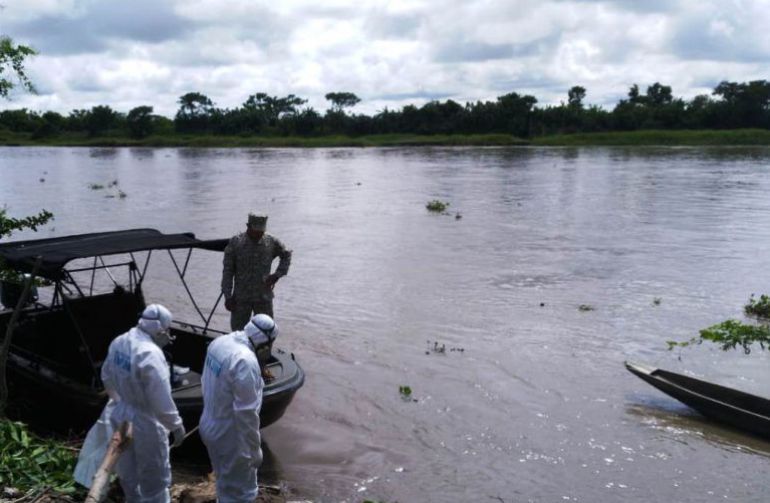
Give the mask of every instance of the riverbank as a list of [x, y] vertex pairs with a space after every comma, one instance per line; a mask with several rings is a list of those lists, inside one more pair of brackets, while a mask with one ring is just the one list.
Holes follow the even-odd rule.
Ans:
[[[0, 499], [0, 503], [72, 503], [84, 500], [87, 490], [75, 482], [72, 475], [76, 464], [83, 439], [78, 436], [60, 436], [42, 437], [32, 432], [25, 423], [0, 418]], [[172, 503], [216, 503], [215, 479], [207, 470], [202, 472], [198, 462], [195, 470], [190, 470], [184, 460], [172, 460], [173, 484], [171, 488]], [[290, 497], [287, 489], [281, 486], [260, 483], [260, 493], [255, 503], [284, 503], [300, 500]], [[123, 498], [116, 479], [111, 484], [105, 503], [120, 503]]]
[[310, 137], [195, 135], [156, 135], [141, 139], [135, 139], [127, 137], [109, 136], [93, 138], [82, 135], [67, 135], [45, 138], [32, 138], [32, 135], [0, 131], [0, 146], [47, 146], [126, 147], [156, 147], [237, 148], [314, 148], [424, 146], [518, 146], [530, 144], [526, 141], [506, 134], [464, 135], [424, 135], [388, 134], [353, 137], [337, 135]]
[[194, 135], [156, 135], [141, 139], [119, 136], [89, 137], [84, 135], [66, 134], [42, 138], [33, 138], [33, 135], [0, 131], [0, 146], [31, 146], [142, 147], [251, 148], [311, 148], [366, 147], [443, 146], [765, 146], [770, 145], [770, 130], [754, 129], [732, 130], [651, 130], [620, 132], [563, 134], [535, 137], [527, 140], [504, 134], [452, 135], [427, 135], [389, 134], [352, 137], [341, 135], [310, 137]]
[[578, 133], [566, 135], [555, 135], [539, 137], [532, 139], [531, 144], [541, 146], [766, 146], [770, 145], [770, 130], [756, 129], [737, 129], [735, 130], [649, 130], [622, 132], [592, 133]]

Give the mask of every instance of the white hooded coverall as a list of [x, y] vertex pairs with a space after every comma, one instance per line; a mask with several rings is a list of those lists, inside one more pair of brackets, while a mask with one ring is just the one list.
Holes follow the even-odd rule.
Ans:
[[128, 332], [116, 338], [110, 345], [108, 355], [102, 367], [102, 378], [106, 391], [117, 401], [111, 416], [111, 423], [116, 430], [123, 421], [131, 421], [133, 425], [133, 440], [119, 458], [117, 465], [117, 471], [127, 502], [156, 503], [166, 503], [170, 501], [169, 488], [171, 481], [171, 471], [169, 457], [168, 432], [182, 428], [182, 420], [171, 397], [170, 376], [169, 366], [160, 348], [145, 331], [135, 326]]
[[263, 382], [257, 357], [246, 332], [238, 331], [216, 338], [208, 347], [202, 379], [204, 407], [200, 423], [200, 436], [207, 448], [216, 478], [216, 490], [219, 503], [252, 502], [256, 499], [258, 491], [257, 470], [262, 461], [259, 415], [262, 403]]

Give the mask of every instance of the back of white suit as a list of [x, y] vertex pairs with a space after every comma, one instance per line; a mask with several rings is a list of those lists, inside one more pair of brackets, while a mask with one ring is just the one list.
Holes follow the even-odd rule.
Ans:
[[111, 416], [111, 423], [116, 430], [123, 421], [132, 421], [134, 439], [118, 461], [118, 472], [127, 502], [156, 503], [167, 503], [170, 499], [168, 490], [171, 480], [169, 457], [168, 432], [182, 426], [182, 420], [171, 397], [169, 368], [162, 351], [152, 340], [149, 334], [136, 327], [112, 341], [102, 369], [102, 379], [106, 387], [117, 401]]
[[257, 470], [262, 460], [259, 427], [259, 414], [262, 402], [263, 381], [256, 355], [246, 335], [242, 332], [235, 332], [217, 338], [209, 345], [202, 378], [204, 408], [200, 424], [200, 435], [207, 448], [217, 479], [217, 496], [220, 503], [252, 501], [257, 497]]

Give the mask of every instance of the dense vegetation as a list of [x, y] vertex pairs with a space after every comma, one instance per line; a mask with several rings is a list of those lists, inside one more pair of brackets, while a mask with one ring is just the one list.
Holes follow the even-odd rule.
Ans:
[[27, 427], [22, 423], [5, 420], [0, 420], [0, 460], [0, 487], [12, 488], [23, 492], [22, 497], [14, 501], [34, 501], [46, 494], [71, 494], [77, 496], [80, 501], [84, 495], [84, 490], [76, 486], [72, 476], [77, 461], [78, 449], [59, 441], [40, 438], [30, 433]]
[[[292, 94], [284, 97], [272, 96], [261, 92], [249, 96], [239, 108], [218, 108], [209, 97], [199, 92], [190, 92], [180, 97], [178, 111], [173, 119], [154, 114], [152, 106], [144, 105], [123, 113], [104, 105], [72, 111], [66, 116], [53, 111], [39, 112], [24, 109], [5, 110], [0, 113], [0, 142], [24, 144], [24, 140], [66, 144], [77, 138], [86, 143], [91, 139], [98, 145], [104, 137], [144, 139], [154, 138], [156, 144], [167, 144], [170, 136], [183, 145], [185, 138], [217, 135], [218, 139], [264, 137], [316, 138], [336, 135], [355, 145], [357, 138], [378, 135], [461, 135], [499, 135], [491, 144], [510, 144], [511, 138], [542, 139], [562, 144], [569, 141], [557, 135], [570, 135], [578, 145], [581, 141], [579, 133], [606, 133], [607, 142], [621, 144], [648, 143], [628, 133], [653, 130], [664, 143], [669, 133], [676, 132], [685, 143], [702, 144], [729, 137], [718, 134], [710, 138], [700, 138], [692, 130], [756, 129], [748, 143], [767, 143], [766, 131], [770, 129], [770, 82], [760, 80], [743, 83], [722, 81], [710, 95], [700, 95], [690, 100], [673, 97], [671, 86], [654, 83], [643, 94], [635, 83], [612, 110], [584, 105], [586, 90], [577, 85], [567, 92], [567, 101], [557, 106], [538, 107], [534, 96], [509, 93], [490, 101], [461, 104], [454, 101], [432, 101], [421, 106], [408, 105], [398, 110], [385, 109], [371, 116], [349, 112], [360, 100], [355, 94], [347, 92], [327, 93], [330, 108], [323, 114], [306, 105], [307, 101]], [[500, 134], [509, 139], [500, 142]]]

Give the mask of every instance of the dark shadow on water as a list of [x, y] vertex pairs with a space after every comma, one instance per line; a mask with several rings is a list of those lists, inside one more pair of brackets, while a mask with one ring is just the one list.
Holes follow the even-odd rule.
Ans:
[[89, 157], [94, 158], [99, 158], [110, 159], [116, 157], [120, 153], [120, 149], [113, 147], [93, 147], [89, 149]]

